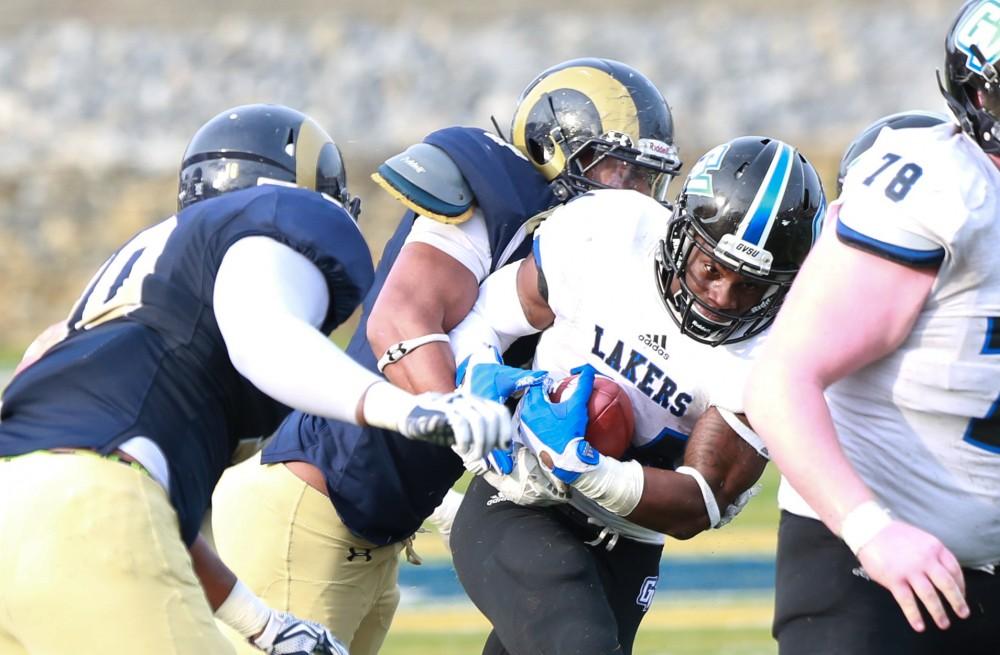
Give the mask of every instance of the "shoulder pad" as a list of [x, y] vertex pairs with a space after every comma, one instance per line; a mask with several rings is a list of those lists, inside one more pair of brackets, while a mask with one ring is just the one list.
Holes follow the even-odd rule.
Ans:
[[371, 177], [375, 182], [411, 210], [444, 223], [457, 224], [468, 220], [473, 214], [473, 193], [457, 165], [441, 148], [425, 143], [419, 143], [385, 161]]

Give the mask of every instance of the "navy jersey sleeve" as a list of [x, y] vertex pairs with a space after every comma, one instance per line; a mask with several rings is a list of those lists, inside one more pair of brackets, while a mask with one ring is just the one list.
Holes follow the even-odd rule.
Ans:
[[494, 267], [524, 223], [534, 215], [556, 204], [556, 200], [547, 181], [518, 150], [498, 137], [479, 128], [450, 127], [429, 134], [424, 141], [445, 151], [458, 166], [471, 189], [486, 221]]

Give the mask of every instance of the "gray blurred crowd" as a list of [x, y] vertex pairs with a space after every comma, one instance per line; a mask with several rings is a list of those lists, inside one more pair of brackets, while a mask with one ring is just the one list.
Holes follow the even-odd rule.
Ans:
[[362, 2], [330, 3], [311, 18], [293, 10], [286, 21], [274, 12], [201, 10], [198, 3], [181, 4], [177, 20], [143, 19], [140, 11], [118, 21], [113, 11], [91, 18], [55, 6], [32, 13], [21, 0], [0, 24], [0, 294], [0, 354], [17, 352], [35, 332], [62, 315], [94, 269], [119, 241], [173, 210], [176, 167], [187, 138], [196, 127], [226, 106], [270, 100], [299, 108], [323, 123], [345, 152], [351, 186], [367, 200], [363, 223], [376, 254], [398, 212], [366, 180], [379, 162], [434, 129], [452, 124], [488, 125], [492, 114], [506, 130], [518, 92], [539, 70], [576, 56], [600, 56], [625, 61], [646, 73], [661, 89], [673, 109], [681, 155], [690, 164], [703, 148], [743, 133], [766, 133], [799, 144], [830, 181], [841, 150], [861, 127], [882, 114], [909, 108], [941, 109], [934, 76], [947, 23], [957, 3], [934, 0], [922, 2], [628, 2], [619, 6], [525, 3], [462, 14], [445, 2], [400, 5], [392, 11], [364, 11]]

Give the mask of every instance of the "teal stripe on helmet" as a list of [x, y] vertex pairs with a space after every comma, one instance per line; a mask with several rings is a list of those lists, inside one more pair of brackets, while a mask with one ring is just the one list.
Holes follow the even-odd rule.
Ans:
[[794, 149], [781, 142], [767, 173], [741, 226], [741, 233], [736, 235], [748, 243], [760, 246], [766, 241], [777, 214], [791, 173]]

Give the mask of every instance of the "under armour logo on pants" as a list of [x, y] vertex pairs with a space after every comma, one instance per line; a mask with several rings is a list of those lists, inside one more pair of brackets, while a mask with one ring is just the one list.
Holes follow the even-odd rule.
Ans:
[[349, 547], [349, 554], [346, 559], [349, 561], [353, 561], [359, 557], [363, 557], [365, 562], [372, 561], [371, 549], [357, 549], [353, 547]]

